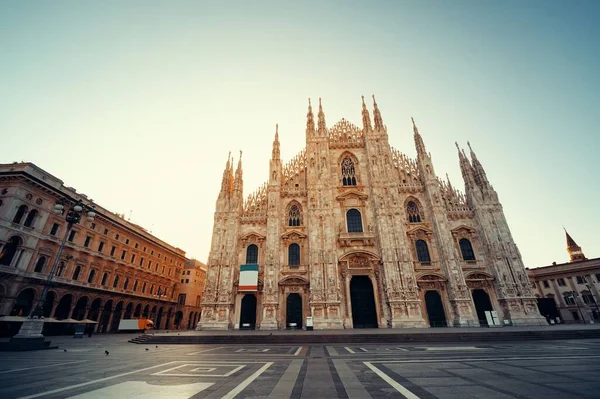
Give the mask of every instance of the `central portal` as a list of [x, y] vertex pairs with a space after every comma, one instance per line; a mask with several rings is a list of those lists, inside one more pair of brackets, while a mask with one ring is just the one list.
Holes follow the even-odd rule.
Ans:
[[297, 329], [302, 329], [302, 300], [301, 296], [297, 293], [292, 293], [288, 295], [286, 303], [286, 328]]
[[255, 329], [256, 322], [257, 304], [257, 299], [255, 295], [251, 294], [246, 294], [242, 299], [241, 304], [240, 329]]
[[370, 278], [367, 276], [353, 276], [350, 282], [350, 292], [353, 324], [354, 328], [378, 328], [377, 317], [374, 294], [373, 287]]
[[425, 301], [430, 327], [446, 327], [447, 323], [444, 309], [443, 305], [442, 300], [438, 291], [427, 291], [425, 294]]
[[488, 294], [482, 289], [473, 289], [472, 292], [473, 301], [476, 309], [477, 316], [479, 320], [481, 326], [487, 326], [488, 324], [485, 312], [488, 311], [493, 311], [492, 303]]

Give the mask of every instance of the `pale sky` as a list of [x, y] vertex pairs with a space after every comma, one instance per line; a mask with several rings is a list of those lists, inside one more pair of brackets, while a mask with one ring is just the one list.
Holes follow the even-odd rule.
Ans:
[[209, 252], [215, 204], [228, 151], [243, 151], [245, 197], [266, 180], [275, 126], [278, 122], [284, 163], [303, 149], [307, 100], [322, 98], [328, 127], [343, 117], [361, 127], [360, 97], [375, 94], [393, 146], [415, 158], [410, 116], [415, 118], [440, 177], [448, 173], [454, 185], [463, 187], [454, 141], [465, 147], [469, 139], [499, 196], [514, 237], [528, 268], [568, 261], [563, 224], [589, 258], [599, 257], [600, 138], [600, 2], [596, 1], [347, 1], [99, 1], [3, 1], [0, 5], [0, 162], [31, 161], [114, 212], [123, 213], [158, 237], [186, 251], [187, 255], [206, 262]]

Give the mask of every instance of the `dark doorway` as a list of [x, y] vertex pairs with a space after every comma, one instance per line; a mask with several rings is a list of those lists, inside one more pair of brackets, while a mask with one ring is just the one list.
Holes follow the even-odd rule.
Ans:
[[28, 317], [33, 307], [35, 292], [33, 289], [29, 288], [20, 292], [16, 299], [14, 306], [12, 310], [11, 315], [16, 316]]
[[447, 323], [444, 309], [442, 301], [440, 294], [436, 291], [427, 291], [425, 294], [425, 301], [429, 323], [430, 323], [430, 327], [446, 327]]
[[252, 294], [246, 294], [243, 298], [241, 304], [240, 329], [255, 329], [256, 322], [257, 300], [256, 296]]
[[[286, 327], [294, 329], [302, 329], [302, 299], [300, 295], [296, 293], [292, 293], [288, 295], [286, 302]], [[296, 325], [290, 325], [294, 323]]]
[[63, 296], [59, 302], [55, 311], [54, 316], [56, 319], [61, 320], [69, 318], [69, 317], [71, 310], [72, 296], [71, 294], [67, 294]]
[[123, 312], [123, 303], [122, 301], [117, 304], [113, 313], [113, 317], [111, 326], [110, 327], [110, 332], [118, 332], [118, 328]]
[[487, 319], [485, 313], [487, 311], [492, 311], [493, 309], [489, 295], [482, 289], [472, 289], [472, 295], [475, 306], [478, 319], [481, 326], [488, 326]]
[[353, 324], [354, 328], [378, 328], [377, 317], [373, 288], [369, 276], [355, 276], [351, 279], [350, 286], [350, 290]]

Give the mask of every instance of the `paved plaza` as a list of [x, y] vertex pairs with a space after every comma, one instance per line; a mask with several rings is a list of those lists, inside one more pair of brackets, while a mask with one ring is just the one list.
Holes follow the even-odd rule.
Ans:
[[0, 353], [0, 398], [21, 398], [308, 398], [532, 398], [600, 398], [600, 340], [483, 343], [368, 345], [353, 344], [268, 346], [251, 345], [139, 345], [128, 343], [133, 335], [108, 335], [89, 338], [53, 337], [52, 342], [60, 345], [59, 349], [34, 352]]

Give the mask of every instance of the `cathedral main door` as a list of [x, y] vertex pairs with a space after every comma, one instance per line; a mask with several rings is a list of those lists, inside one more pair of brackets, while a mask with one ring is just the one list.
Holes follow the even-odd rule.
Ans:
[[429, 323], [430, 323], [430, 327], [446, 327], [447, 323], [444, 309], [441, 297], [438, 291], [427, 291], [425, 294], [425, 301]]
[[242, 299], [241, 306], [240, 325], [240, 329], [255, 329], [256, 322], [257, 304], [257, 299], [255, 295], [251, 294], [246, 294]]
[[295, 323], [295, 327], [292, 326], [292, 328], [302, 328], [302, 299], [300, 295], [296, 293], [292, 293], [288, 295], [286, 302], [286, 327], [290, 329], [290, 325]]
[[486, 291], [482, 289], [473, 289], [472, 292], [473, 301], [475, 305], [476, 312], [481, 326], [488, 326], [487, 319], [485, 313], [487, 311], [492, 311], [493, 309], [490, 298]]
[[373, 287], [370, 278], [367, 276], [353, 276], [350, 282], [350, 292], [352, 312], [353, 324], [354, 328], [378, 328], [377, 317]]

